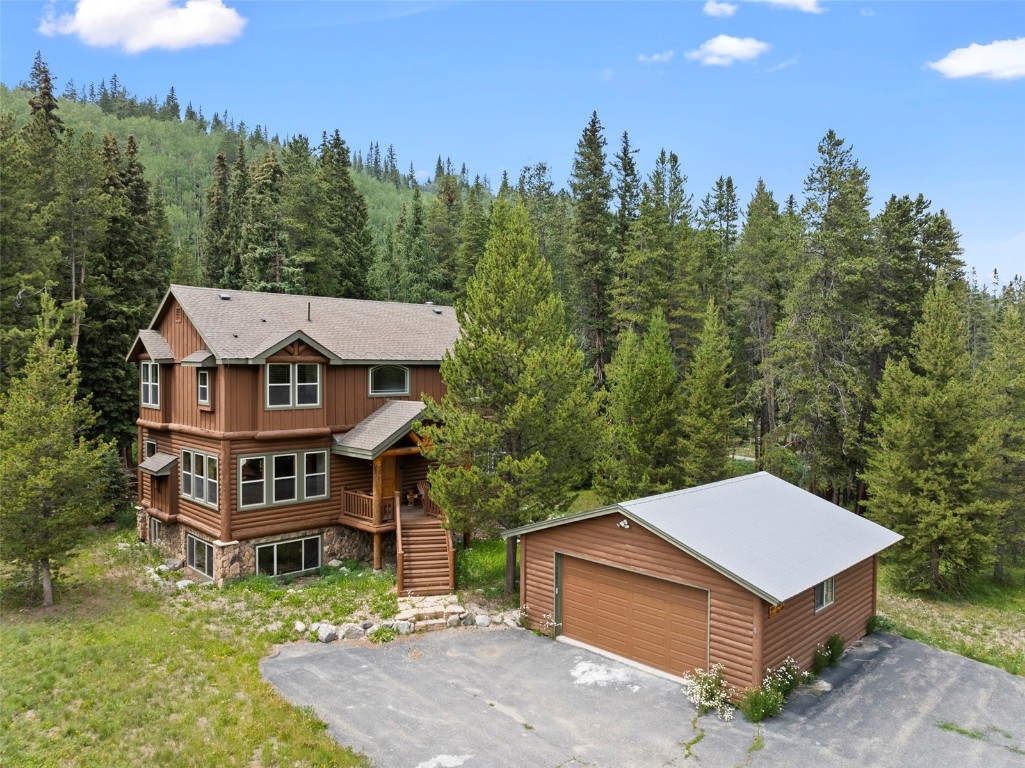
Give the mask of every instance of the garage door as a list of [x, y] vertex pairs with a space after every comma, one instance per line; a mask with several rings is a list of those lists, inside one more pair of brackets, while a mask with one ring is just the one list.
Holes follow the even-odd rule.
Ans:
[[707, 627], [708, 595], [705, 591], [628, 571], [562, 555], [561, 574], [561, 633], [567, 637], [676, 675], [707, 665]]

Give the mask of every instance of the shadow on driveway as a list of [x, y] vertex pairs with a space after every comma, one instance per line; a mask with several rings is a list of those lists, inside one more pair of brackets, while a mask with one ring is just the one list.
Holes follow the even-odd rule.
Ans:
[[709, 715], [696, 719], [680, 685], [583, 650], [522, 631], [465, 629], [401, 638], [381, 646], [348, 643], [287, 645], [260, 664], [263, 676], [293, 704], [312, 706], [337, 741], [369, 756], [376, 768], [554, 768], [558, 766], [626, 767], [681, 766], [699, 762], [703, 766], [878, 766], [938, 768], [945, 766], [1025, 766], [1025, 679], [958, 656], [886, 634], [868, 637], [823, 678], [835, 688], [819, 695], [805, 692], [793, 698], [782, 715], [758, 729], [740, 716], [726, 724]]

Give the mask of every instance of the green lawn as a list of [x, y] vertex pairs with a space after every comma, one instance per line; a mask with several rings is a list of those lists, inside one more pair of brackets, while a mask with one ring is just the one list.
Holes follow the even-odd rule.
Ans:
[[1012, 573], [1013, 585], [997, 585], [985, 577], [977, 578], [960, 598], [931, 594], [914, 594], [903, 592], [895, 587], [885, 564], [880, 569], [879, 581], [878, 610], [891, 624], [897, 634], [1002, 668], [1016, 675], [1025, 676], [1025, 568], [1018, 568]]
[[261, 680], [257, 662], [271, 650], [272, 642], [291, 636], [294, 619], [339, 621], [346, 616], [393, 610], [394, 598], [387, 594], [390, 579], [360, 569], [299, 587], [254, 579], [224, 590], [206, 588], [172, 595], [148, 587], [140, 577], [144, 565], [155, 562], [148, 547], [130, 545], [119, 550], [117, 542], [129, 543], [129, 535], [98, 534], [71, 564], [57, 594], [58, 606], [50, 611], [28, 606], [5, 571], [0, 636], [0, 764], [7, 766], [367, 766], [366, 759], [334, 744], [313, 712], [289, 705]]

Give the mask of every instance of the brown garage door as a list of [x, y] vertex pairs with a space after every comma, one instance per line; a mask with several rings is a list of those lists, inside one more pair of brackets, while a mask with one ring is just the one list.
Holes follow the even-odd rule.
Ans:
[[708, 593], [703, 590], [568, 556], [562, 556], [561, 591], [561, 633], [565, 636], [676, 675], [707, 665], [707, 627]]

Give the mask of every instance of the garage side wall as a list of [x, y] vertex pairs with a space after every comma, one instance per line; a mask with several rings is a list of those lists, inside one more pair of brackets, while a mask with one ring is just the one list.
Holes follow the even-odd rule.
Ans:
[[869, 558], [835, 576], [835, 589], [834, 604], [815, 613], [814, 589], [810, 589], [786, 601], [782, 610], [770, 618], [768, 604], [763, 603], [764, 667], [776, 667], [789, 655], [804, 669], [810, 669], [815, 647], [825, 642], [832, 633], [840, 633], [848, 646], [865, 635], [867, 620], [874, 613], [875, 583], [874, 558]]
[[623, 518], [616, 513], [529, 533], [521, 537], [522, 553], [521, 601], [527, 606], [531, 628], [540, 629], [545, 614], [555, 615], [555, 582], [554, 565], [556, 552], [618, 567], [710, 591], [709, 662], [724, 665], [724, 676], [730, 684], [742, 687], [752, 686], [760, 677], [761, 666], [758, 662], [754, 626], [760, 602], [747, 590], [635, 523], [625, 530], [617, 525]]

